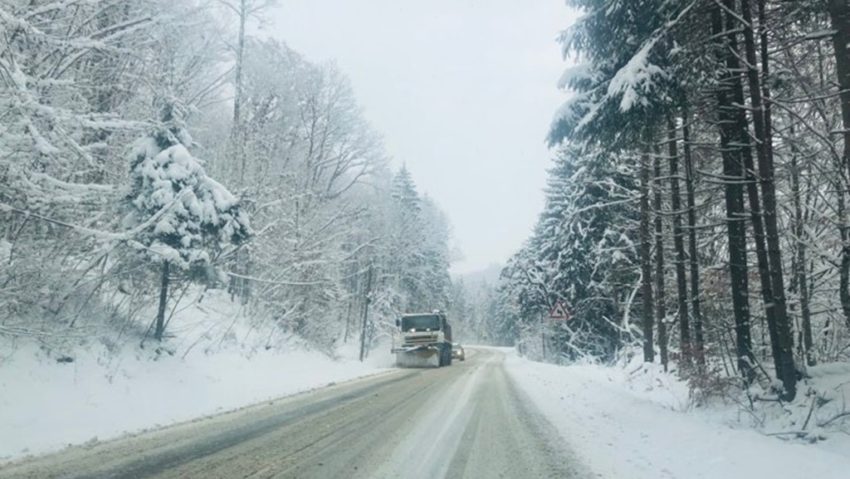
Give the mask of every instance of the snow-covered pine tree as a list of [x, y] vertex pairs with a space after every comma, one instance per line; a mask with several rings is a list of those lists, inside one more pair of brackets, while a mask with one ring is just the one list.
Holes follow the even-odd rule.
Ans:
[[422, 245], [423, 277], [427, 301], [432, 309], [447, 309], [450, 303], [451, 289], [451, 279], [449, 274], [450, 260], [450, 255], [448, 242], [450, 237], [450, 226], [448, 220], [433, 199], [425, 194], [422, 200], [422, 222], [423, 226]]
[[[572, 90], [574, 94], [560, 109], [550, 132], [550, 143], [556, 145], [568, 138], [576, 148], [586, 148], [586, 154], [595, 155], [594, 150], [604, 152], [624, 167], [641, 166], [648, 169], [650, 161], [644, 161], [652, 150], [666, 112], [676, 108], [681, 96], [677, 67], [678, 53], [674, 47], [681, 17], [688, 9], [687, 5], [656, 0], [640, 2], [607, 2], [595, 0], [576, 0], [568, 3], [585, 10], [585, 15], [562, 34], [560, 40], [565, 55], [574, 55], [579, 65], [566, 71], [561, 79], [561, 86]], [[654, 357], [652, 291], [649, 235], [642, 235], [641, 241], [645, 243], [640, 250], [645, 272], [641, 300], [645, 307], [642, 313], [644, 325], [644, 358], [650, 362]], [[642, 214], [646, 223], [651, 222], [649, 203], [645, 203]], [[649, 183], [651, 175], [647, 169], [639, 175], [645, 183]]]
[[420, 275], [424, 262], [422, 255], [423, 234], [422, 227], [422, 204], [414, 182], [406, 166], [402, 166], [393, 178], [391, 194], [392, 198], [392, 218], [389, 226], [392, 244], [390, 253], [395, 261], [392, 267], [392, 274], [396, 279], [402, 303], [399, 307], [399, 311], [428, 310], [427, 302], [423, 300], [424, 290]]
[[566, 341], [571, 345], [563, 350], [567, 355], [588, 354], [598, 357], [610, 357], [631, 330], [631, 324], [620, 324], [622, 318], [628, 318], [629, 295], [638, 279], [635, 244], [637, 216], [636, 208], [637, 186], [630, 168], [617, 164], [616, 159], [601, 152], [581, 152], [567, 147], [562, 149], [552, 169], [546, 191], [546, 204], [530, 243], [537, 256], [537, 263], [544, 270], [548, 283], [548, 306], [560, 300], [570, 306], [571, 320], [559, 328], [554, 341]]
[[395, 281], [399, 303], [397, 307], [399, 312], [420, 311], [429, 311], [435, 309], [445, 309], [449, 306], [451, 291], [451, 280], [448, 273], [449, 263], [449, 250], [448, 243], [450, 232], [447, 220], [434, 202], [429, 198], [420, 196], [409, 170], [404, 166], [393, 177], [391, 191], [390, 219], [387, 225], [389, 248], [388, 252], [391, 262], [387, 267]]
[[206, 175], [201, 161], [192, 156], [188, 148], [192, 143], [191, 137], [175, 118], [174, 107], [168, 104], [164, 114], [164, 124], [154, 132], [138, 140], [132, 148], [129, 190], [125, 199], [129, 211], [124, 220], [124, 227], [133, 232], [134, 244], [146, 260], [160, 267], [160, 292], [154, 332], [155, 339], [161, 340], [165, 329], [165, 312], [173, 267], [188, 273], [189, 279], [195, 281], [219, 281], [213, 268], [216, 257], [228, 247], [238, 245], [250, 236], [249, 216], [240, 208], [239, 201], [225, 187]]

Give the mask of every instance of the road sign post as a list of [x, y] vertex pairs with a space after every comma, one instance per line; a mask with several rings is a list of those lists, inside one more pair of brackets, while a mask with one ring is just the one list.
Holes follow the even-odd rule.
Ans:
[[[559, 321], [569, 321], [571, 317], [569, 310], [564, 302], [559, 300], [549, 310], [548, 318], [550, 322]], [[543, 356], [545, 361], [546, 355], [546, 332], [547, 322], [542, 320], [541, 325], [541, 340]]]

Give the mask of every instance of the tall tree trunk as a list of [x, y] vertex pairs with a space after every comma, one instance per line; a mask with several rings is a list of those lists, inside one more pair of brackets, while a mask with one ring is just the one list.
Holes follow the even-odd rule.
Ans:
[[681, 213], [682, 208], [679, 181], [679, 162], [676, 133], [676, 126], [671, 116], [667, 120], [669, 133], [668, 140], [668, 154], [671, 190], [671, 206], [673, 217], [673, 231], [674, 247], [676, 255], [677, 311], [677, 317], [679, 326], [680, 346], [683, 365], [690, 366], [692, 350], [689, 319], [686, 269], [685, 262], [686, 262]]
[[238, 6], [239, 28], [236, 49], [236, 54], [234, 96], [231, 142], [234, 156], [233, 160], [238, 162], [239, 166], [239, 187], [245, 187], [246, 158], [243, 149], [243, 144], [244, 140], [241, 110], [243, 99], [243, 80], [242, 80], [244, 64], [245, 30], [248, 15], [249, 15], [247, 0], [238, 0]]
[[347, 302], [347, 309], [345, 325], [344, 333], [343, 344], [347, 344], [349, 336], [351, 317], [352, 307], [354, 302], [354, 298], [352, 295]]
[[660, 360], [666, 372], [668, 364], [668, 339], [666, 323], [666, 313], [664, 265], [663, 223], [662, 212], [662, 173], [660, 152], [656, 149], [653, 160], [654, 166], [654, 179], [653, 183], [654, 203], [655, 252], [656, 314], [656, 325], [658, 333], [658, 341], [660, 352]]
[[729, 57], [734, 57], [729, 44], [729, 35], [724, 35], [723, 17], [718, 6], [712, 9], [712, 30], [717, 42], [717, 53], [721, 79], [716, 92], [718, 108], [718, 121], [720, 132], [720, 148], [723, 161], [723, 175], [725, 179], [724, 192], [726, 211], [730, 280], [736, 336], [736, 354], [739, 371], [748, 384], [754, 380], [755, 376], [750, 327], [749, 292], [744, 197], [742, 184], [746, 177], [742, 162], [740, 148], [731, 148], [741, 137], [737, 134], [735, 108], [732, 104], [734, 90], [729, 86], [729, 76], [738, 74], [731, 68]]
[[[840, 102], [842, 117], [843, 130], [842, 134], [844, 143], [841, 177], [846, 178], [850, 165], [850, 3], [846, 0], [829, 0], [828, 8], [832, 29], [836, 32], [833, 36], [833, 45], [836, 63], [836, 71], [840, 94]], [[850, 328], [850, 235], [847, 230], [846, 218], [842, 214], [841, 233], [842, 246], [840, 272], [840, 299], [846, 323]], [[846, 214], [844, 210], [844, 197], [846, 193], [843, 188], [840, 193], [842, 212]], [[847, 184], [846, 179], [842, 183], [846, 188]]]
[[691, 312], [693, 316], [694, 335], [693, 354], [699, 367], [705, 364], [703, 328], [700, 299], [699, 263], [696, 228], [695, 184], [693, 159], [691, 150], [690, 139], [689, 114], [683, 110], [682, 120], [683, 124], [683, 150], [686, 174], [686, 186], [688, 229], [688, 248], [690, 264]]
[[367, 340], [368, 316], [369, 306], [371, 301], [373, 274], [373, 266], [370, 264], [367, 274], [366, 285], [363, 294], [363, 308], [361, 325], [360, 348], [359, 358], [362, 363], [367, 353]]
[[[771, 278], [776, 308], [777, 334], [780, 341], [781, 358], [775, 360], [775, 365], [782, 364], [782, 380], [786, 395], [785, 400], [792, 400], [796, 394], [796, 385], [798, 378], [798, 373], [794, 358], [793, 327], [787, 311], [787, 298], [786, 298], [777, 209], [775, 170], [772, 137], [772, 105], [768, 79], [770, 74], [769, 64], [768, 41], [765, 7], [765, 0], [756, 0], [758, 6], [760, 41], [760, 55], [762, 68], [761, 91], [764, 100], [762, 106], [764, 121], [763, 136], [759, 139], [764, 149], [765, 169], [760, 168], [764, 201], [765, 224], [767, 235], [768, 255], [771, 266]], [[752, 31], [752, 22], [750, 22], [750, 31]]]
[[[787, 312], [781, 252], [776, 211], [776, 198], [774, 172], [772, 153], [772, 132], [762, 101], [762, 88], [757, 67], [758, 62], [756, 54], [752, 14], [749, 0], [741, 0], [741, 11], [744, 22], [744, 44], [747, 67], [747, 75], [755, 134], [759, 180], [764, 207], [757, 223], [763, 222], [764, 232], [767, 248], [767, 267], [769, 290], [764, 292], [764, 304], [771, 341], [772, 353], [777, 376], [784, 385], [783, 399], [792, 400], [796, 393], [797, 374], [793, 353], [793, 339], [791, 327]], [[754, 205], [753, 218], [755, 231], [757, 212]], [[766, 69], [768, 58], [763, 57], [762, 69]], [[739, 115], [746, 123], [746, 115], [741, 110]], [[751, 184], [747, 186], [751, 191], [759, 185]], [[743, 129], [746, 133], [748, 128], [745, 122]], [[764, 273], [760, 259], [760, 273]], [[743, 104], [743, 91], [741, 91], [741, 104]], [[756, 189], [751, 198], [759, 193]], [[758, 248], [760, 239], [756, 238]], [[748, 164], [747, 169], [753, 170]]]
[[651, 177], [648, 154], [642, 153], [640, 160], [640, 217], [639, 234], [641, 269], [642, 314], [643, 332], [643, 342], [644, 362], [654, 362], [653, 325], [653, 309], [652, 270], [650, 226], [649, 186]]
[[804, 221], [800, 188], [799, 169], [796, 151], [792, 151], [791, 162], [791, 175], [792, 197], [794, 205], [794, 228], [796, 251], [796, 268], [794, 277], [796, 282], [799, 296], [804, 355], [807, 365], [812, 366], [816, 363], [813, 352], [813, 342], [811, 320], [811, 314], [809, 298], [807, 267], [807, 246], [804, 238], [805, 234]]
[[[247, 159], [245, 153], [245, 143], [246, 139], [242, 119], [242, 108], [244, 92], [243, 79], [246, 22], [250, 13], [249, 9], [248, 0], [236, 0], [236, 6], [228, 5], [238, 15], [239, 27], [235, 54], [234, 79], [234, 93], [232, 123], [230, 134], [228, 150], [230, 157], [225, 160], [230, 164], [222, 165], [225, 170], [232, 174], [234, 168], [238, 169], [238, 188], [246, 188], [246, 179]], [[233, 260], [235, 270], [246, 276], [251, 275], [251, 251], [247, 248], [240, 248]], [[231, 276], [229, 289], [240, 296], [242, 304], [246, 304], [250, 296], [251, 285], [247, 279]]]
[[[772, 304], [773, 296], [770, 269], [766, 244], [760, 196], [758, 186], [750, 141], [749, 125], [744, 107], [744, 89], [739, 73], [742, 68], [738, 59], [738, 47], [736, 35], [737, 17], [727, 13], [726, 20], [726, 29], [728, 33], [728, 40], [727, 69], [729, 73], [728, 79], [736, 107], [733, 113], [734, 118], [733, 135], [738, 139], [734, 142], [737, 153], [741, 158], [746, 176], [746, 187], [750, 208], [750, 217], [752, 226], [762, 298], [769, 332], [773, 357], [778, 357], [778, 340], [776, 336], [775, 321], [775, 309]], [[734, 9], [734, 2], [727, 1], [727, 8]]]
[[164, 260], [161, 272], [161, 284], [158, 310], [156, 319], [154, 336], [156, 340], [161, 341], [164, 333], [165, 325], [165, 313], [167, 304], [169, 283], [169, 277], [170, 263]]
[[848, 183], [845, 178], [843, 170], [837, 176], [837, 213], [839, 225], [839, 232], [841, 243], [841, 258], [839, 272], [839, 296], [845, 318], [845, 324], [850, 328], [850, 226], [848, 226], [848, 221], [846, 207], [846, 192], [848, 187]]

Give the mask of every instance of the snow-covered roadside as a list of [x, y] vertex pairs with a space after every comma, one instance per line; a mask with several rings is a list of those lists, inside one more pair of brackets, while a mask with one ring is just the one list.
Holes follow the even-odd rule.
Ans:
[[[663, 375], [648, 371], [650, 381], [640, 390], [627, 383], [622, 370], [589, 365], [564, 367], [533, 362], [512, 354], [506, 361], [506, 367], [516, 384], [523, 389], [574, 450], [599, 477], [615, 479], [700, 478], [727, 479], [769, 477], [775, 479], [808, 477], [846, 479], [850, 470], [850, 453], [845, 447], [824, 447], [784, 441], [742, 428], [733, 428], [722, 421], [727, 411], [687, 410], [687, 389]], [[827, 440], [847, 445], [846, 437]]]
[[339, 382], [386, 371], [393, 362], [387, 348], [375, 349], [364, 364], [356, 360], [358, 351], [354, 345], [339, 347], [335, 359], [308, 348], [295, 337], [276, 339], [273, 347], [266, 347], [269, 331], [250, 327], [239, 306], [230, 302], [224, 294], [216, 294], [199, 303], [192, 303], [176, 314], [170, 328], [177, 336], [164, 344], [167, 351], [158, 354], [154, 351], [156, 343], [149, 341], [144, 349], [125, 340], [121, 348], [107, 348], [103, 342], [94, 341], [71, 348], [60, 348], [69, 355], [65, 358], [54, 348], [43, 348], [31, 343], [0, 343], [0, 463], [29, 455], [55, 451], [68, 445], [106, 439], [226, 411]]
[[348, 359], [333, 360], [318, 352], [298, 350], [284, 353], [268, 351], [258, 352], [250, 358], [236, 352], [220, 352], [209, 355], [191, 355], [184, 359], [164, 355], [155, 361], [126, 354], [119, 360], [105, 365], [95, 353], [78, 354], [73, 363], [63, 364], [42, 356], [36, 351], [19, 351], [0, 368], [0, 462], [24, 455], [48, 452], [69, 445], [115, 437], [125, 433], [166, 425], [236, 408], [350, 379], [380, 372], [380, 368]]

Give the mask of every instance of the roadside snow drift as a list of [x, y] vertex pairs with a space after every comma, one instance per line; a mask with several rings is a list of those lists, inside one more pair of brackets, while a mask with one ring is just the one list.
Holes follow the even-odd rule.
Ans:
[[791, 478], [845, 479], [850, 476], [850, 454], [846, 437], [836, 437], [815, 445], [786, 441], [744, 428], [734, 428], [723, 422], [729, 410], [687, 409], [688, 390], [682, 383], [672, 381], [670, 376], [650, 369], [640, 373], [646, 376], [629, 384], [626, 371], [598, 366], [559, 366], [533, 362], [513, 355], [506, 360], [506, 366], [515, 383], [526, 392], [543, 414], [548, 417], [575, 452], [600, 477], [614, 479], [650, 479], [667, 478], [690, 479], [718, 479]]
[[355, 360], [354, 348], [342, 348], [336, 360], [322, 353], [308, 350], [296, 339], [278, 341], [272, 349], [252, 340], [253, 332], [240, 321], [232, 320], [241, 313], [224, 298], [211, 298], [204, 310], [192, 305], [176, 316], [171, 327], [178, 335], [165, 345], [170, 352], [155, 353], [155, 341], [148, 341], [145, 348], [127, 346], [115, 352], [97, 343], [75, 348], [59, 363], [56, 351], [49, 352], [33, 344], [12, 346], [0, 344], [0, 350], [13, 352], [0, 357], [0, 463], [29, 454], [38, 454], [56, 450], [68, 445], [106, 439], [221, 412], [378, 372], [391, 364], [390, 354], [382, 349], [374, 351], [365, 364]]
[[72, 363], [58, 363], [35, 352], [20, 350], [0, 368], [0, 461], [27, 454], [43, 453], [69, 445], [115, 437], [127, 432], [133, 432], [234, 409], [254, 403], [377, 372], [376, 368], [353, 361], [335, 361], [317, 352], [295, 351], [287, 353], [263, 352], [247, 357], [237, 352], [221, 352], [210, 355], [188, 356], [186, 360], [164, 355], [155, 361], [128, 353], [110, 360], [96, 353], [79, 354]]

